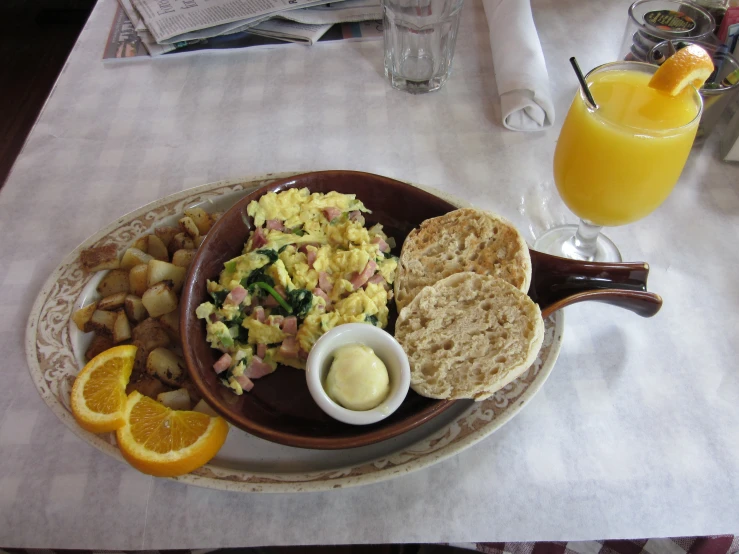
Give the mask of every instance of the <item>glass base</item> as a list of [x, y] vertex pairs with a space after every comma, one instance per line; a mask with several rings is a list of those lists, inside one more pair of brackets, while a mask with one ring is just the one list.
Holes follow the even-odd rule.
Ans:
[[446, 81], [447, 77], [446, 75], [438, 77], [425, 79], [412, 79], [392, 74], [388, 74], [392, 88], [413, 94], [422, 94], [436, 91], [440, 89]]
[[579, 254], [572, 241], [578, 229], [578, 225], [566, 225], [548, 230], [537, 239], [534, 245], [534, 249], [541, 252], [553, 255], [567, 258], [598, 262], [622, 262], [621, 254], [615, 244], [607, 237], [602, 234], [597, 235], [596, 252], [594, 256], [588, 258]]

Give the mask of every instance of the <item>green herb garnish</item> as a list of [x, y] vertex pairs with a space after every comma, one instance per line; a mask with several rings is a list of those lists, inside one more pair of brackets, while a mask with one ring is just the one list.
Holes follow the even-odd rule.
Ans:
[[247, 344], [248, 342], [249, 333], [247, 328], [243, 327], [243, 325], [239, 324], [239, 328], [237, 337], [236, 338], [237, 341], [243, 344]]
[[262, 249], [256, 251], [257, 254], [261, 254], [269, 258], [269, 263], [266, 265], [269, 265], [277, 261], [278, 257], [278, 253], [271, 249]]
[[250, 289], [251, 285], [258, 282], [263, 282], [271, 286], [274, 286], [274, 279], [270, 276], [265, 273], [265, 271], [269, 266], [269, 264], [261, 268], [253, 270], [249, 275], [241, 280], [240, 284], [245, 288]]
[[216, 308], [220, 308], [225, 300], [229, 293], [228, 291], [210, 291], [209, 293], [213, 300]]
[[292, 309], [289, 304], [287, 304], [280, 294], [269, 284], [263, 281], [259, 281], [252, 284], [249, 289], [249, 292], [253, 292], [257, 287], [260, 288], [268, 293], [273, 296], [278, 303], [288, 314], [292, 314]]
[[304, 319], [312, 307], [313, 295], [311, 292], [305, 289], [295, 289], [287, 293], [288, 301], [292, 308], [293, 313], [300, 319]]

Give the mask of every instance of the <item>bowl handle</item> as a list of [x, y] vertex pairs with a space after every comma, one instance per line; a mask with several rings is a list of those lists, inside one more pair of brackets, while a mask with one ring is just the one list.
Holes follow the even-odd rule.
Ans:
[[638, 262], [626, 263], [599, 263], [561, 258], [531, 250], [532, 268], [532, 278], [528, 295], [539, 304], [544, 317], [570, 304], [590, 300], [603, 302], [624, 308], [644, 317], [653, 317], [662, 307], [662, 297], [646, 290], [649, 267], [647, 263]]

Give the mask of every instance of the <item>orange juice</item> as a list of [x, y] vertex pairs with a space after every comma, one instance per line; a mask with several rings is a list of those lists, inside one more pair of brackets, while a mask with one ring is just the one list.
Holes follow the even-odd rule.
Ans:
[[613, 69], [588, 75], [588, 84], [599, 109], [593, 111], [578, 92], [566, 118], [556, 148], [554, 160], [555, 183], [563, 200], [576, 215], [597, 225], [610, 226], [622, 225], [643, 218], [654, 210], [667, 198], [679, 177], [689, 154], [698, 126], [701, 105], [698, 93], [691, 86], [677, 96], [671, 97], [648, 87], [651, 72], [619, 69]]

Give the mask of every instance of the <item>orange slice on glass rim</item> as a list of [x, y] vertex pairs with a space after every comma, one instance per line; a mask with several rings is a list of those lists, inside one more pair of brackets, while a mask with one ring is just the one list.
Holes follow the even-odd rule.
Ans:
[[127, 399], [125, 391], [133, 368], [137, 347], [132, 345], [125, 345], [111, 348], [101, 353], [88, 362], [76, 377], [71, 394], [71, 410], [78, 424], [86, 430], [95, 433], [101, 433], [115, 430], [125, 425], [124, 410]]
[[154, 400], [134, 391], [128, 397], [125, 409], [125, 425], [117, 430], [116, 435], [118, 445], [124, 458], [134, 467], [143, 473], [163, 477], [170, 477], [189, 473], [211, 460], [225, 442], [229, 427], [224, 418], [211, 416], [198, 412], [173, 410]]
[[679, 50], [665, 61], [654, 74], [649, 82], [649, 86], [671, 96], [677, 96], [687, 87], [693, 85], [697, 90], [701, 87], [714, 71], [714, 66], [710, 55], [699, 45], [692, 44]]

